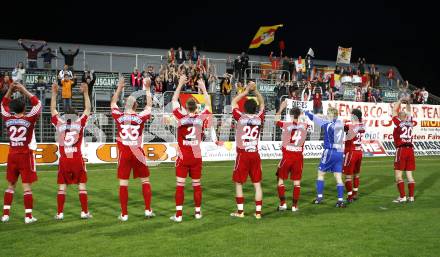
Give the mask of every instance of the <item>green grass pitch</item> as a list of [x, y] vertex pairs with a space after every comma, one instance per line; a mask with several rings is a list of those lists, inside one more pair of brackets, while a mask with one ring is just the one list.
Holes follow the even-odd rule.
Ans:
[[[397, 196], [392, 169], [392, 158], [365, 158], [363, 163], [360, 192], [360, 200], [343, 209], [334, 208], [336, 194], [334, 178], [327, 174], [325, 189], [326, 204], [319, 206], [310, 204], [314, 197], [316, 171], [318, 160], [305, 160], [299, 213], [275, 211], [278, 203], [275, 175], [277, 161], [263, 160], [263, 219], [257, 220], [251, 215], [254, 211], [253, 189], [250, 183], [245, 186], [245, 211], [247, 215], [244, 219], [235, 219], [228, 216], [235, 209], [234, 190], [231, 177], [234, 162], [205, 162], [202, 180], [203, 192], [203, 220], [193, 219], [192, 184], [188, 180], [185, 192], [184, 221], [178, 225], [168, 219], [174, 212], [174, 193], [175, 185], [174, 168], [171, 163], [150, 168], [153, 194], [152, 207], [158, 216], [148, 220], [143, 219], [143, 201], [139, 181], [130, 180], [129, 189], [129, 222], [122, 223], [117, 220], [119, 212], [118, 189], [115, 164], [88, 165], [89, 177], [88, 188], [90, 212], [94, 215], [93, 220], [79, 220], [80, 207], [76, 187], [69, 187], [67, 194], [64, 221], [55, 221], [57, 188], [55, 166], [39, 166], [39, 181], [33, 186], [34, 200], [34, 216], [39, 219], [37, 223], [25, 225], [21, 185], [18, 185], [11, 211], [10, 223], [0, 225], [0, 256], [199, 256], [439, 256], [438, 242], [440, 234], [440, 157], [417, 157], [416, 186], [416, 202], [412, 204], [393, 204], [392, 200]], [[2, 193], [6, 187], [4, 167], [0, 167], [0, 189]], [[292, 186], [286, 186], [286, 193], [290, 204]]]

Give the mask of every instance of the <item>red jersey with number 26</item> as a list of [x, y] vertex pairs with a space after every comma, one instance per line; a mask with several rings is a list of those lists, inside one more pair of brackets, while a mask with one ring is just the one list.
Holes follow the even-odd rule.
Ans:
[[412, 116], [407, 119], [403, 121], [401, 121], [396, 115], [392, 120], [396, 127], [395, 127], [393, 131], [393, 135], [395, 147], [406, 146], [408, 146], [413, 147], [412, 140], [413, 120]]
[[177, 137], [179, 149], [179, 156], [186, 160], [201, 158], [201, 152], [200, 145], [202, 141], [202, 137], [204, 129], [205, 122], [208, 118], [211, 113], [210, 111], [206, 109], [202, 112], [198, 114], [189, 114], [184, 111], [182, 111], [178, 108], [173, 109], [173, 114], [178, 122]]
[[258, 152], [258, 144], [260, 135], [260, 131], [264, 121], [264, 109], [258, 113], [253, 115], [249, 114], [242, 113], [238, 108], [234, 108], [232, 113], [233, 117], [237, 122], [236, 129], [236, 149], [237, 153], [246, 152]]
[[34, 127], [37, 120], [41, 113], [41, 103], [37, 97], [33, 96], [30, 100], [32, 107], [31, 111], [22, 117], [18, 117], [14, 115], [9, 112], [9, 104], [11, 100], [10, 98], [4, 97], [1, 104], [1, 112], [10, 141], [10, 145], [9, 154], [20, 153], [27, 153], [31, 151], [29, 147], [31, 143], [34, 132]]
[[76, 157], [80, 158], [82, 155], [81, 148], [83, 139], [84, 129], [86, 125], [88, 117], [87, 115], [83, 115], [77, 119], [73, 121], [67, 121], [63, 119], [58, 115], [54, 115], [51, 119], [52, 124], [54, 125], [58, 134], [58, 140], [60, 151], [60, 157], [70, 157], [68, 158]]
[[306, 140], [308, 124], [304, 123], [299, 123], [291, 121], [279, 121], [275, 124], [282, 129], [282, 148], [283, 156], [295, 154], [303, 152], [303, 147]]
[[116, 138], [119, 151], [126, 153], [131, 152], [131, 149], [136, 148], [142, 148], [143, 142], [142, 143], [144, 124], [151, 116], [149, 112], [144, 111], [138, 114], [135, 113], [131, 114], [124, 113], [118, 108], [112, 108], [112, 115], [117, 125], [117, 134]]

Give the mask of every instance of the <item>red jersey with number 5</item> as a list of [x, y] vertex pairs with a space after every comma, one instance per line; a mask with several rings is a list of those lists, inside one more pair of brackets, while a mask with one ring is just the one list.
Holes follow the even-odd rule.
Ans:
[[358, 123], [354, 124], [346, 124], [344, 130], [345, 128], [346, 133], [345, 150], [345, 152], [356, 151], [361, 151], [362, 149], [362, 141], [366, 130], [364, 124], [361, 124]]
[[41, 113], [41, 103], [37, 97], [33, 96], [30, 100], [32, 107], [31, 111], [22, 117], [18, 117], [14, 115], [9, 112], [9, 104], [11, 100], [10, 98], [4, 97], [1, 104], [1, 112], [10, 141], [9, 154], [20, 153], [26, 153], [32, 151], [29, 147], [32, 141], [32, 136], [33, 138], [35, 124], [39, 117]]
[[279, 121], [275, 124], [282, 129], [282, 150], [283, 156], [288, 155], [295, 154], [303, 152], [303, 147], [306, 140], [308, 124], [304, 123], [299, 123], [291, 121]]
[[395, 127], [393, 131], [393, 135], [395, 147], [406, 146], [408, 146], [413, 147], [412, 140], [413, 120], [412, 116], [402, 121], [396, 116], [392, 119], [396, 127]]
[[210, 111], [206, 109], [199, 114], [189, 114], [183, 111], [178, 108], [173, 109], [173, 114], [178, 122], [177, 137], [179, 149], [179, 156], [186, 160], [201, 158], [201, 152], [200, 145], [201, 143], [205, 125], [208, 118], [211, 113]]
[[151, 118], [150, 112], [144, 111], [138, 114], [134, 113], [132, 114], [124, 113], [118, 108], [112, 108], [112, 115], [116, 123], [117, 127], [117, 134], [116, 138], [119, 151], [130, 153], [132, 148], [142, 148], [143, 144], [143, 131], [145, 122]]
[[75, 121], [68, 118], [66, 115], [63, 120], [59, 115], [56, 115], [51, 118], [51, 123], [55, 126], [58, 137], [58, 141], [60, 150], [60, 157], [68, 157], [70, 158], [75, 157], [82, 158], [82, 154], [81, 149], [83, 139], [84, 129], [86, 125], [88, 117], [87, 115], [83, 115], [80, 117], [76, 117]]
[[233, 117], [237, 122], [236, 129], [236, 149], [237, 153], [246, 152], [258, 152], [258, 144], [260, 136], [260, 131], [264, 121], [264, 109], [257, 114], [250, 114], [242, 113], [238, 108], [234, 108], [232, 113]]

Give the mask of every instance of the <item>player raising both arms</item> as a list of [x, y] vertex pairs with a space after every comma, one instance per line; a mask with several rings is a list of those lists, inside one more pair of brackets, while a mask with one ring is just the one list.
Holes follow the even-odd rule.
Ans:
[[357, 109], [353, 109], [351, 113], [351, 122], [345, 125], [346, 136], [345, 147], [344, 171], [345, 179], [345, 185], [347, 193], [347, 201], [351, 202], [358, 199], [358, 191], [360, 180], [360, 170], [363, 152], [361, 146], [363, 137], [365, 132], [365, 128], [362, 122], [362, 114], [361, 110]]
[[[243, 185], [246, 181], [249, 175], [255, 189], [255, 201], [256, 207], [255, 218], [261, 219], [262, 199], [262, 191], [261, 184], [262, 176], [261, 161], [258, 149], [258, 145], [261, 127], [263, 126], [264, 116], [264, 100], [261, 94], [256, 88], [256, 84], [251, 81], [243, 92], [239, 94], [232, 100], [233, 118], [237, 121], [236, 128], [236, 148], [237, 154], [233, 176], [233, 180], [235, 183], [236, 195], [237, 211], [230, 215], [234, 217], [244, 217], [244, 208]], [[238, 102], [252, 91], [255, 92], [257, 100], [251, 99], [247, 99], [244, 104], [245, 114], [238, 109]]]
[[151, 188], [149, 178], [149, 170], [147, 166], [146, 159], [143, 148], [142, 136], [145, 122], [150, 119], [151, 113], [152, 99], [150, 89], [151, 80], [147, 77], [144, 81], [144, 86], [145, 90], [141, 92], [146, 94], [146, 104], [145, 109], [137, 115], [136, 110], [138, 105], [134, 96], [126, 97], [124, 113], [120, 110], [117, 104], [120, 95], [124, 87], [125, 83], [124, 78], [121, 77], [119, 81], [118, 86], [111, 100], [112, 115], [117, 125], [118, 166], [119, 194], [121, 209], [119, 220], [124, 221], [128, 221], [128, 212], [127, 208], [128, 200], [128, 183], [132, 169], [134, 178], [140, 178], [142, 185], [142, 189], [145, 206], [145, 217], [150, 218], [154, 216], [151, 207]]
[[[408, 201], [410, 202], [414, 202], [414, 195], [415, 181], [413, 177], [413, 172], [415, 169], [415, 159], [413, 145], [412, 141], [413, 121], [411, 114], [411, 107], [408, 100], [402, 100], [395, 103], [393, 107], [393, 116], [392, 120], [395, 126], [393, 133], [394, 142], [396, 149], [396, 153], [394, 162], [395, 178], [397, 186], [400, 196], [392, 202], [399, 203], [403, 203], [407, 201], [405, 190], [405, 187], [402, 175], [403, 171], [406, 171], [406, 175], [408, 183], [409, 196]], [[405, 110], [400, 111], [401, 103], [406, 103]]]
[[55, 126], [57, 135], [57, 141], [59, 145], [60, 153], [57, 182], [59, 186], [57, 196], [57, 214], [54, 219], [60, 220], [64, 219], [63, 211], [64, 207], [67, 185], [78, 184], [79, 198], [82, 210], [79, 216], [83, 219], [88, 219], [92, 217], [88, 210], [88, 200], [86, 188], [87, 177], [87, 173], [82, 154], [81, 147], [83, 139], [84, 131], [91, 109], [90, 99], [88, 93], [88, 87], [86, 83], [82, 83], [81, 87], [84, 97], [84, 104], [85, 108], [83, 113], [79, 118], [76, 111], [72, 107], [68, 108], [64, 115], [60, 116], [56, 108], [57, 101], [58, 87], [57, 83], [52, 85], [52, 89], [51, 104], [50, 108], [52, 117], [50, 122]]
[[316, 125], [324, 129], [324, 151], [319, 166], [316, 184], [317, 196], [313, 203], [316, 204], [321, 204], [323, 200], [324, 182], [324, 177], [326, 173], [333, 173], [337, 184], [336, 188], [337, 190], [337, 200], [336, 207], [343, 208], [346, 206], [343, 200], [344, 192], [344, 185], [342, 179], [344, 140], [344, 124], [338, 119], [338, 113], [337, 109], [330, 107], [327, 111], [327, 116], [328, 120], [325, 120], [307, 111], [305, 113]]
[[307, 129], [308, 125], [305, 123], [301, 123], [297, 120], [301, 114], [301, 110], [297, 107], [290, 109], [290, 121], [281, 121], [281, 113], [286, 107], [286, 100], [281, 105], [275, 117], [275, 124], [282, 129], [282, 150], [283, 156], [280, 162], [276, 173], [278, 180], [278, 193], [280, 201], [280, 204], [278, 208], [279, 211], [285, 211], [287, 207], [285, 199], [285, 191], [284, 180], [288, 179], [290, 173], [290, 179], [293, 180], [293, 200], [292, 211], [294, 212], [298, 211], [298, 202], [300, 195], [300, 185], [303, 168], [303, 148], [307, 135]]
[[201, 181], [200, 183], [202, 168], [202, 158], [200, 146], [202, 139], [204, 125], [211, 113], [206, 106], [210, 106], [210, 98], [207, 92], [203, 79], [197, 80], [198, 87], [203, 93], [205, 101], [205, 109], [198, 113], [196, 101], [192, 98], [186, 101], [185, 108], [179, 105], [179, 100], [180, 92], [183, 86], [188, 82], [186, 76], [182, 75], [179, 80], [179, 83], [175, 91], [172, 99], [173, 109], [173, 113], [178, 122], [177, 136], [178, 142], [178, 157], [176, 161], [176, 190], [175, 194], [176, 212], [170, 219], [176, 222], [182, 222], [182, 212], [184, 200], [184, 188], [186, 179], [189, 174], [192, 180], [195, 211], [195, 219], [202, 219], [201, 208], [202, 194]]
[[[9, 222], [10, 210], [17, 181], [19, 176], [21, 177], [24, 194], [25, 220], [26, 224], [34, 222], [38, 220], [32, 215], [33, 203], [33, 197], [31, 189], [32, 185], [37, 179], [34, 160], [34, 155], [30, 147], [34, 131], [35, 124], [41, 113], [41, 103], [37, 97], [33, 95], [21, 84], [12, 84], [9, 88], [1, 103], [1, 112], [10, 141], [6, 175], [8, 183], [8, 187], [4, 195], [4, 200], [3, 215], [1, 219], [2, 222]], [[11, 96], [14, 91], [19, 91], [21, 94], [30, 99], [31, 105], [33, 106], [30, 112], [26, 114], [25, 110], [26, 106], [25, 101], [22, 97], [11, 100]]]

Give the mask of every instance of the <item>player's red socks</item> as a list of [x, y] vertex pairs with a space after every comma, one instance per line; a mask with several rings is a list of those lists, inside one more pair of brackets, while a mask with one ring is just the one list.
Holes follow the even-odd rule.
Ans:
[[353, 197], [356, 196], [357, 196], [359, 186], [360, 182], [360, 178], [356, 176], [354, 177], [353, 186]]
[[84, 213], [88, 213], [88, 198], [87, 191], [85, 190], [80, 190], [79, 193], [79, 198], [82, 210]]
[[128, 215], [127, 205], [128, 203], [128, 186], [124, 186], [120, 185], [119, 192], [120, 203], [121, 209], [121, 213], [123, 216]]
[[284, 205], [286, 203], [285, 200], [286, 199], [285, 196], [285, 188], [284, 184], [280, 184], [282, 185], [278, 185], [278, 194], [280, 201], [280, 206]]
[[[199, 210], [198, 214], [200, 214], [200, 210], [202, 198], [202, 188], [200, 182], [193, 182], [193, 186], [194, 204], [196, 209], [200, 209]], [[196, 212], [197, 214], [197, 211]]]
[[404, 181], [400, 180], [398, 181], [397, 182], [397, 187], [399, 191], [400, 195], [400, 198], [402, 198], [406, 196], [405, 189]]
[[151, 186], [149, 182], [143, 182], [142, 185], [142, 189], [144, 200], [145, 206], [145, 210], [147, 210], [151, 211], [151, 196], [152, 198]]
[[63, 190], [58, 190], [57, 197], [57, 214], [63, 213], [64, 206], [65, 200], [65, 191]]
[[353, 195], [353, 184], [351, 179], [346, 179], [345, 182], [345, 186], [347, 194], [347, 199], [352, 199]]
[[262, 200], [258, 201], [255, 201], [256, 209], [256, 214], [261, 214], [262, 204]]
[[408, 182], [409, 197], [414, 197], [415, 182], [413, 180], [412, 182]]
[[301, 186], [294, 186], [293, 193], [293, 206], [296, 207], [297, 207], [298, 201], [300, 197], [300, 194]]
[[3, 211], [3, 215], [8, 215], [10, 214], [10, 210], [11, 206], [13, 200], [14, 190], [10, 189], [7, 189], [4, 194], [4, 202]]
[[237, 211], [239, 214], [243, 213], [244, 209], [244, 197], [236, 197]]
[[175, 197], [176, 209], [176, 215], [174, 216], [178, 217], [182, 216], [183, 205], [184, 201], [184, 184], [182, 183], [178, 183], [178, 184], [176, 187]]
[[32, 218], [33, 200], [32, 191], [28, 190], [29, 191], [24, 191], [24, 198], [25, 216], [28, 218]]

